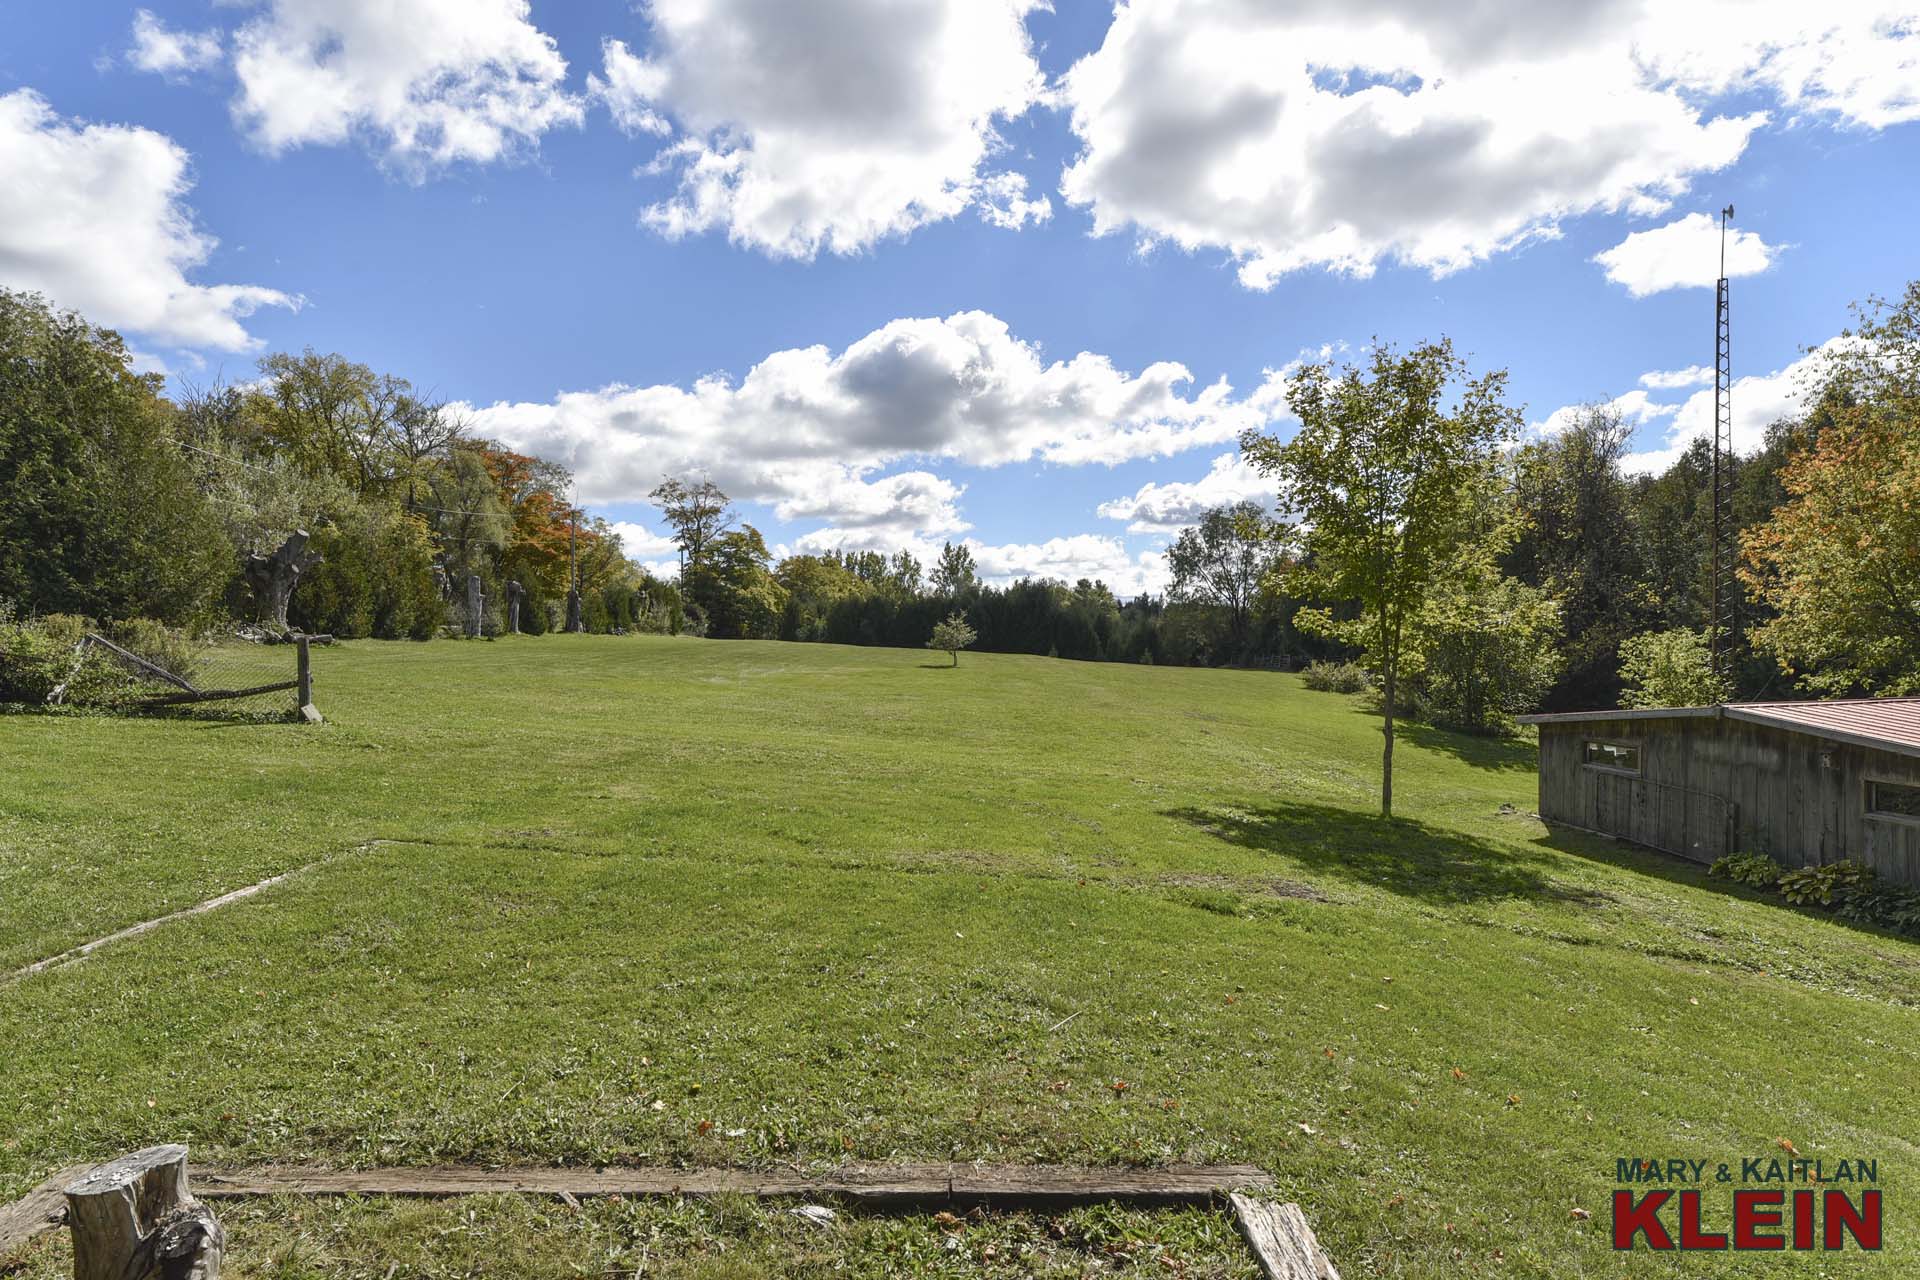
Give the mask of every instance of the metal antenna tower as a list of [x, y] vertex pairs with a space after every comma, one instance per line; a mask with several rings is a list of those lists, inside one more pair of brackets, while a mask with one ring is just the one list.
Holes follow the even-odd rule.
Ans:
[[1731, 526], [1734, 488], [1734, 459], [1732, 430], [1730, 340], [1730, 293], [1725, 262], [1726, 232], [1735, 209], [1729, 204], [1721, 213], [1720, 268], [1716, 288], [1716, 341], [1714, 433], [1711, 466], [1711, 524], [1709, 560], [1709, 640], [1713, 669], [1724, 678], [1728, 673], [1738, 626], [1737, 589], [1735, 574], [1736, 554]]

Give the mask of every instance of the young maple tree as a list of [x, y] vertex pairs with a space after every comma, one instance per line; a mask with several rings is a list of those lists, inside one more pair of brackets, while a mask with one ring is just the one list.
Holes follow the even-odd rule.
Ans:
[[[1362, 614], [1349, 623], [1303, 610], [1301, 622], [1364, 646], [1381, 679], [1384, 738], [1380, 811], [1390, 818], [1396, 698], [1408, 628], [1461, 539], [1471, 534], [1498, 445], [1516, 433], [1521, 414], [1503, 402], [1507, 373], [1498, 370], [1472, 380], [1449, 340], [1441, 339], [1404, 352], [1376, 344], [1365, 369], [1328, 362], [1303, 366], [1288, 381], [1288, 403], [1302, 424], [1291, 441], [1249, 431], [1240, 444], [1250, 463], [1279, 481], [1282, 499], [1302, 524], [1304, 556], [1286, 571], [1291, 589], [1310, 597], [1358, 601]], [[1449, 410], [1441, 399], [1456, 384], [1459, 398]]]

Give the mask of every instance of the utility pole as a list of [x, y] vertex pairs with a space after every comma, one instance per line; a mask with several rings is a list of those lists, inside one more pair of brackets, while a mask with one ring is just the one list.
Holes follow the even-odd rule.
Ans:
[[1709, 641], [1712, 667], [1717, 675], [1728, 677], [1738, 624], [1737, 593], [1732, 525], [1735, 462], [1732, 433], [1730, 344], [1730, 292], [1725, 261], [1726, 232], [1735, 209], [1730, 204], [1721, 211], [1720, 267], [1716, 287], [1714, 433], [1710, 481], [1711, 523], [1709, 558]]

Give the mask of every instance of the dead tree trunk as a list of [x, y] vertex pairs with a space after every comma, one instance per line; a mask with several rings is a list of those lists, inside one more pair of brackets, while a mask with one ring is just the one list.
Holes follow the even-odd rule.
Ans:
[[322, 559], [319, 553], [307, 549], [309, 534], [300, 529], [290, 534], [280, 547], [269, 555], [249, 554], [243, 569], [258, 606], [261, 622], [284, 630], [288, 628], [287, 613], [290, 597], [302, 574]]
[[187, 1146], [172, 1144], [148, 1148], [95, 1168], [67, 1187], [68, 1219], [73, 1239], [75, 1280], [218, 1280], [224, 1251], [224, 1230], [209, 1209], [189, 1194], [186, 1166]]
[[510, 580], [507, 585], [509, 624], [510, 633], [516, 635], [520, 634], [520, 611], [525, 592], [523, 585], [518, 580]]
[[478, 638], [482, 633], [483, 594], [481, 590], [481, 581], [478, 575], [470, 574], [467, 579], [466, 595], [467, 601], [466, 635], [470, 638]]

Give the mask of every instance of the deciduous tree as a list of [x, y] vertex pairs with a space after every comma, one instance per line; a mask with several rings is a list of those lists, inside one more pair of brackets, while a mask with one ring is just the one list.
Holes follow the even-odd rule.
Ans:
[[949, 652], [952, 666], [957, 666], [957, 655], [960, 650], [971, 646], [978, 638], [962, 612], [954, 611], [934, 627], [932, 635], [927, 643], [929, 648]]
[[1870, 303], [1851, 341], [1832, 350], [1825, 361], [1823, 405], [1830, 416], [1811, 444], [1793, 455], [1779, 474], [1788, 500], [1744, 539], [1743, 578], [1777, 615], [1755, 632], [1754, 641], [1820, 693], [1920, 694], [1920, 282], [1915, 282], [1898, 303]]
[[[1304, 527], [1304, 558], [1289, 571], [1312, 585], [1308, 594], [1359, 601], [1366, 624], [1368, 652], [1381, 677], [1383, 723], [1382, 814], [1391, 817], [1395, 703], [1409, 623], [1424, 604], [1437, 575], [1452, 557], [1477, 510], [1476, 490], [1488, 482], [1496, 448], [1516, 432], [1521, 416], [1503, 401], [1507, 375], [1501, 370], [1473, 378], [1445, 339], [1402, 352], [1377, 344], [1365, 368], [1310, 363], [1289, 378], [1288, 401], [1302, 426], [1289, 442], [1250, 431], [1240, 442], [1247, 459], [1275, 480]], [[1441, 403], [1451, 387], [1458, 390], [1451, 408]]]

